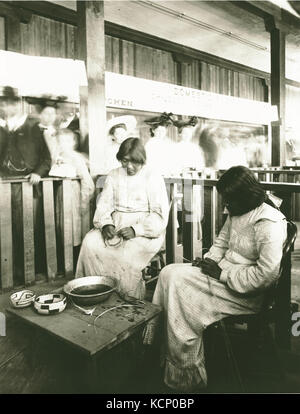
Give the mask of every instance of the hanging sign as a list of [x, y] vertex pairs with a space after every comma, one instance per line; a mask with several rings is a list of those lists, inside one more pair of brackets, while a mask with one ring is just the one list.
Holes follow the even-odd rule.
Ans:
[[181, 86], [173, 84], [159, 82], [110, 72], [106, 72], [105, 77], [106, 99], [106, 107], [119, 108], [152, 112], [171, 112], [177, 115], [182, 115], [195, 116], [212, 119], [257, 124], [269, 124], [270, 122], [278, 120], [277, 106], [272, 106], [268, 103], [239, 98], [205, 91]]

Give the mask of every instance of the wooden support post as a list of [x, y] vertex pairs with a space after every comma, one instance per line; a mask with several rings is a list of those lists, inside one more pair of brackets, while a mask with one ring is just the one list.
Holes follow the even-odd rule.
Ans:
[[1, 260], [0, 262], [1, 266], [1, 287], [3, 291], [10, 290], [13, 286], [13, 254], [12, 231], [12, 217], [11, 210], [12, 206], [11, 199], [11, 183], [6, 184], [0, 183], [1, 196], [0, 199], [0, 240], [1, 252], [0, 256]]
[[32, 185], [27, 182], [22, 182], [22, 196], [23, 218], [23, 229], [24, 251], [24, 272], [25, 286], [32, 285], [35, 281], [35, 256], [34, 252], [35, 248], [34, 243], [34, 230], [33, 207], [33, 189]]
[[166, 237], [166, 264], [175, 263], [176, 258], [177, 236], [177, 202], [176, 198], [177, 188], [177, 184], [171, 182], [170, 187], [170, 203], [171, 203], [170, 207], [169, 220], [167, 228]]
[[47, 265], [47, 275], [49, 281], [54, 280], [57, 274], [57, 253], [56, 244], [55, 221], [54, 194], [53, 189], [53, 181], [43, 181], [43, 205], [44, 211], [45, 233], [46, 259]]
[[194, 192], [194, 188], [195, 180], [187, 180], [183, 179], [183, 203], [182, 207], [183, 217], [183, 233], [182, 237], [183, 241], [183, 252], [184, 262], [193, 260], [195, 256], [194, 247], [194, 221], [195, 213], [193, 209]]
[[64, 271], [66, 277], [72, 277], [73, 275], [73, 220], [71, 196], [72, 192], [72, 184], [70, 179], [64, 179], [62, 183], [63, 193], [63, 231], [64, 253]]
[[213, 206], [213, 188], [211, 187], [204, 187], [204, 214], [202, 224], [202, 249], [205, 249], [204, 253], [209, 250], [213, 242], [213, 232], [212, 234], [213, 225], [212, 227], [213, 214], [212, 210]]
[[[104, 20], [104, 1], [77, 1], [78, 25], [78, 57], [86, 62], [86, 66], [88, 82], [88, 86], [87, 90], [82, 87], [81, 94], [80, 110], [81, 114], [80, 123], [81, 133], [84, 140], [88, 137], [88, 143], [91, 171], [93, 176], [99, 173], [106, 137], [105, 133], [106, 129], [105, 83], [105, 43]], [[87, 148], [86, 142], [81, 142], [81, 149]]]
[[274, 17], [269, 17], [265, 22], [266, 30], [270, 33], [271, 53], [271, 105], [277, 105], [278, 109], [279, 121], [273, 122], [271, 127], [272, 131], [271, 162], [273, 167], [283, 165], [285, 158], [285, 81], [285, 33], [277, 22]]

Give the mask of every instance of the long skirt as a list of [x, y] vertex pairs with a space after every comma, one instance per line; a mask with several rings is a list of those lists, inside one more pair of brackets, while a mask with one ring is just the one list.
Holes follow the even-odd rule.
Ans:
[[155, 254], [159, 251], [164, 239], [164, 234], [158, 238], [151, 239], [143, 237], [137, 237], [123, 242], [120, 246], [114, 247], [106, 246], [103, 239], [100, 229], [93, 229], [84, 238], [78, 260], [76, 272], [76, 278], [80, 277], [97, 275], [114, 277], [117, 282], [117, 288], [120, 293], [129, 295], [139, 299], [143, 298], [145, 294], [145, 285], [142, 276], [142, 271], [149, 263]]
[[[198, 267], [194, 267], [189, 264], [172, 264], [162, 268], [152, 302], [164, 308], [164, 330], [165, 343], [163, 349], [162, 361], [164, 368], [164, 382], [171, 388], [182, 391], [192, 391], [197, 387], [205, 387], [207, 383], [207, 376], [205, 366], [202, 332], [209, 325], [230, 315], [247, 314], [257, 313], [261, 306], [261, 297], [251, 298], [246, 298], [234, 293], [223, 284], [217, 280], [204, 275]], [[153, 344], [157, 331], [160, 327], [159, 320], [155, 319], [148, 323], [144, 336], [144, 344]]]

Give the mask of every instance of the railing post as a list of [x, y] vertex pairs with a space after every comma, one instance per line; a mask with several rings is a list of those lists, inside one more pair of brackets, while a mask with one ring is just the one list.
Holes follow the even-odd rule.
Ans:
[[183, 204], [182, 208], [183, 216], [183, 249], [184, 263], [186, 260], [192, 261], [194, 257], [194, 222], [195, 212], [193, 211], [194, 189], [195, 179], [183, 179]]
[[64, 179], [62, 184], [63, 188], [63, 232], [64, 254], [64, 269], [66, 277], [73, 276], [73, 229], [72, 206], [72, 201], [70, 195], [72, 191], [71, 184], [71, 179]]
[[5, 183], [7, 184], [0, 183], [0, 226], [1, 256], [1, 286], [3, 291], [10, 290], [13, 286], [13, 254], [12, 231], [12, 214], [11, 191], [11, 183]]
[[202, 241], [203, 239], [202, 245], [202, 249], [209, 249], [211, 246], [213, 242], [213, 236], [212, 229], [213, 231], [212, 221], [214, 216], [213, 216], [212, 212], [213, 202], [212, 204], [213, 196], [213, 187], [209, 187], [204, 185], [204, 215], [202, 223]]
[[44, 211], [45, 233], [46, 259], [47, 267], [47, 275], [49, 281], [54, 280], [57, 274], [57, 254], [56, 241], [55, 222], [54, 203], [53, 180], [49, 181], [43, 181], [43, 205]]
[[35, 281], [35, 257], [34, 234], [34, 220], [33, 213], [34, 209], [33, 204], [33, 189], [32, 185], [27, 182], [22, 182], [22, 196], [23, 218], [23, 231], [24, 253], [24, 272], [25, 286], [33, 284]]
[[167, 183], [170, 185], [169, 192], [169, 199], [171, 203], [171, 207], [169, 215], [169, 219], [166, 234], [166, 264], [175, 263], [176, 256], [177, 238], [177, 202], [176, 198], [177, 190], [177, 183]]

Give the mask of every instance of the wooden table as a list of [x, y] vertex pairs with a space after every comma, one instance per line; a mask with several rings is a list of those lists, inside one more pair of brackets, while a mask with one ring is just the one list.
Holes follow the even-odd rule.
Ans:
[[22, 309], [8, 308], [7, 311], [19, 318], [26, 323], [34, 327], [37, 333], [43, 332], [51, 335], [61, 341], [77, 350], [86, 357], [87, 365], [87, 380], [90, 392], [94, 392], [99, 391], [97, 387], [97, 361], [105, 352], [119, 344], [143, 328], [146, 323], [161, 312], [161, 308], [147, 301], [142, 308], [132, 307], [125, 307], [112, 310], [99, 317], [94, 324], [94, 320], [100, 313], [114, 306], [126, 303], [114, 292], [109, 299], [102, 303], [97, 305], [87, 307], [91, 309], [96, 306], [96, 309], [92, 316], [86, 315], [81, 311], [69, 303], [66, 308], [62, 313], [54, 315], [40, 315], [34, 310], [33, 306]]

